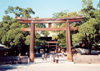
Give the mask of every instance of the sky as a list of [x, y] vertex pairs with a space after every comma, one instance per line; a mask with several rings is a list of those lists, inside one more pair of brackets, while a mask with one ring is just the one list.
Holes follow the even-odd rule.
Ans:
[[[82, 10], [82, 1], [80, 0], [0, 0], [0, 21], [1, 21], [3, 16], [5, 15], [4, 11], [9, 7], [7, 6], [13, 6], [14, 7], [18, 6], [24, 8], [32, 8], [33, 10], [34, 12], [35, 10], [35, 15], [31, 16], [33, 17], [48, 18], [52, 17], [54, 13], [61, 12], [61, 11], [72, 12], [76, 11], [76, 12], [80, 11], [81, 8]], [[100, 0], [93, 0], [93, 4], [96, 8], [96, 6], [99, 1]]]

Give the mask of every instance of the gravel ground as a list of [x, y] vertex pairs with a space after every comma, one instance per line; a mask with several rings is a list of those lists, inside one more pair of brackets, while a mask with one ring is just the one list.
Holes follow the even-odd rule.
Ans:
[[44, 61], [39, 58], [35, 59], [35, 62], [34, 63], [24, 64], [10, 65], [0, 65], [0, 71], [100, 71], [100, 64], [75, 64], [71, 62], [67, 62], [66, 59], [67, 58], [60, 58], [59, 61], [60, 59], [59, 63], [54, 63], [49, 61], [51, 60], [49, 59], [46, 61]]

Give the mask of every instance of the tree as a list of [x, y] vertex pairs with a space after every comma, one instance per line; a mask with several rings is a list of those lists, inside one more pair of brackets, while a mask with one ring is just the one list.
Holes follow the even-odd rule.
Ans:
[[[82, 5], [83, 8], [81, 9], [80, 14], [77, 14], [76, 12], [66, 13], [67, 12], [62, 12], [56, 13], [54, 14], [54, 18], [58, 18], [71, 17], [79, 16], [81, 14], [82, 15], [84, 16], [84, 20], [83, 18], [82, 22], [77, 23], [73, 24], [71, 24], [69, 25], [74, 27], [77, 26], [79, 27], [79, 30], [77, 31], [71, 31], [72, 40], [73, 46], [78, 43], [82, 42], [82, 41], [85, 37], [85, 32], [87, 35], [88, 43], [90, 43], [93, 39], [93, 43], [94, 45], [96, 41], [94, 40], [97, 40], [96, 37], [100, 32], [100, 10], [97, 9], [93, 7], [92, 2], [92, 0], [82, 0], [83, 4]], [[56, 32], [58, 37], [57, 40], [58, 38], [59, 46], [62, 47], [66, 47], [65, 41], [65, 32], [63, 31], [59, 31], [61, 32]], [[54, 25], [54, 27], [59, 27], [57, 26], [61, 27], [64, 27], [65, 25], [65, 23], [61, 23], [61, 24]], [[61, 45], [65, 45], [65, 46], [61, 46]], [[55, 37], [54, 35], [53, 37]]]
[[35, 14], [35, 12], [30, 8], [28, 8], [24, 9], [26, 8], [21, 8], [18, 6], [14, 7], [10, 6], [9, 5], [7, 10], [5, 10], [6, 15], [7, 14], [11, 13], [15, 15], [15, 16], [22, 17], [31, 17], [31, 14]]
[[[66, 48], [66, 40], [65, 36], [66, 38], [65, 33], [67, 32], [63, 31], [59, 31], [57, 32], [53, 32], [57, 34], [52, 36], [54, 40], [56, 38], [59, 43], [59, 46], [62, 48]], [[79, 16], [80, 15], [76, 12], [72, 12], [68, 13], [64, 12], [57, 12], [59, 13], [54, 13], [54, 16], [52, 17], [56, 18], [60, 18], [73, 17]], [[55, 28], [59, 26], [60, 27], [65, 27], [66, 24], [65, 23], [61, 23], [59, 24], [54, 24], [53, 27]], [[71, 23], [70, 26], [76, 26], [77, 24], [77, 23], [73, 25]], [[72, 35], [72, 32], [71, 33]]]
[[98, 36], [100, 28], [100, 10], [97, 9], [93, 7], [92, 2], [92, 0], [82, 0], [83, 4], [83, 9], [81, 10], [81, 14], [85, 16], [85, 18], [82, 23], [83, 23], [83, 24], [79, 26], [79, 30], [77, 34], [75, 34], [72, 36], [73, 40], [73, 45], [76, 45], [74, 44], [81, 42], [85, 37], [87, 39], [87, 43], [85, 48], [87, 48], [88, 49], [89, 47], [89, 53], [91, 53], [91, 49], [94, 44], [97, 43], [96, 38], [96, 36]]
[[[6, 13], [9, 15], [7, 15], [2, 18], [2, 22], [0, 22], [0, 42], [5, 45], [9, 47], [10, 48], [15, 48], [19, 50], [19, 54], [23, 53], [23, 51], [25, 55], [25, 52], [23, 50], [26, 49], [27, 49], [27, 43], [24, 42], [28, 40], [27, 37], [29, 36], [29, 32], [23, 32], [19, 30], [23, 27], [29, 27], [29, 25], [20, 24], [17, 20], [10, 17], [9, 14], [10, 13], [14, 14], [15, 16], [24, 17], [31, 17], [32, 12], [34, 14], [33, 10], [30, 8], [25, 9], [23, 8], [17, 7], [13, 7], [9, 6], [7, 10], [6, 9]], [[21, 51], [22, 49], [22, 52]]]
[[100, 0], [99, 3], [98, 2], [97, 6], [100, 10]]
[[[12, 18], [12, 20], [15, 20], [15, 22], [11, 22], [11, 25], [8, 26], [13, 28], [11, 28], [7, 31], [6, 32], [8, 33], [4, 35], [8, 35], [7, 38], [9, 40], [6, 40], [7, 44], [4, 45], [9, 45], [9, 47], [12, 47], [10, 48], [15, 47], [19, 47], [17, 48], [22, 49], [23, 46], [28, 46], [29, 48], [30, 41], [30, 37], [28, 32], [22, 32], [19, 30], [23, 27], [30, 27], [30, 25], [29, 24], [23, 25], [19, 23], [18, 22], [18, 21]], [[7, 10], [4, 12], [9, 15], [10, 14], [12, 14], [19, 17], [31, 17], [32, 14], [36, 14], [35, 13], [31, 8], [28, 8], [24, 9], [26, 8], [21, 8], [17, 6], [18, 7], [15, 7], [9, 6]], [[36, 31], [35, 34], [35, 47], [39, 47], [41, 42], [40, 41], [39, 39], [41, 35], [39, 34], [41, 34], [47, 37], [49, 34], [49, 32], [45, 31], [38, 31], [40, 32]], [[45, 28], [46, 26], [43, 24], [36, 24], [35, 27], [41, 28]], [[4, 17], [3, 22], [4, 20], [7, 21], [7, 25], [8, 23], [9, 18]], [[5, 40], [5, 37], [7, 36], [5, 36], [3, 40]], [[14, 37], [16, 34], [16, 38]], [[37, 16], [36, 18], [38, 18]], [[12, 32], [14, 33], [11, 33]]]
[[[73, 35], [72, 34], [73, 41], [73, 45], [75, 45], [77, 43], [81, 42], [82, 40], [85, 36], [84, 34], [86, 33], [88, 37], [91, 33], [92, 36], [90, 36], [94, 38], [96, 36], [95, 32], [96, 34], [96, 30], [94, 26], [98, 24], [97, 23], [95, 19], [91, 18], [90, 20], [83, 24], [79, 26], [79, 31], [78, 29], [79, 32]], [[88, 39], [88, 41], [89, 41], [89, 40]]]
[[94, 14], [95, 10], [95, 8], [93, 6], [92, 0], [82, 0], [83, 4], [82, 5], [83, 8], [81, 10], [82, 14], [88, 19], [91, 18], [95, 18]]

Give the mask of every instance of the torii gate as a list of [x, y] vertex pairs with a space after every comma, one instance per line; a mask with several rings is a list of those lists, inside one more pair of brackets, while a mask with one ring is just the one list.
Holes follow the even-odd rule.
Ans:
[[[29, 58], [30, 56], [30, 61], [33, 62], [34, 62], [34, 49], [35, 43], [34, 45], [35, 42], [35, 38], [34, 40], [35, 36], [35, 31], [60, 31], [65, 30], [66, 32], [65, 36], [66, 34], [66, 43], [67, 55], [67, 59], [68, 61], [72, 61], [71, 45], [70, 34], [70, 30], [78, 30], [78, 27], [70, 27], [70, 23], [75, 22], [80, 22], [81, 21], [83, 17], [79, 16], [81, 17], [75, 17], [61, 18], [37, 18], [39, 19], [35, 18], [28, 18], [16, 17], [17, 21], [18, 19], [20, 23], [27, 24], [31, 24], [30, 28], [23, 28], [20, 30], [25, 31], [30, 31], [30, 54]], [[50, 25], [56, 23], [58, 23], [56, 24], [61, 23], [66, 23], [66, 26], [62, 28], [52, 28], [51, 29], [52, 25]], [[48, 24], [48, 28], [35, 28], [35, 24]]]

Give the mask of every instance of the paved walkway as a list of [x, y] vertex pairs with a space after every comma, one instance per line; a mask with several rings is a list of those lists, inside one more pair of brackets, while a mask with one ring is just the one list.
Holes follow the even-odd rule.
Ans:
[[58, 63], [53, 63], [49, 61], [49, 58], [48, 61], [43, 61], [39, 58], [37, 58], [36, 60], [35, 58], [35, 63], [26, 64], [22, 64], [18, 65], [20, 64], [16, 65], [0, 65], [0, 71], [100, 71], [100, 64], [73, 64], [75, 63], [65, 61], [66, 58], [60, 58], [60, 62]]

